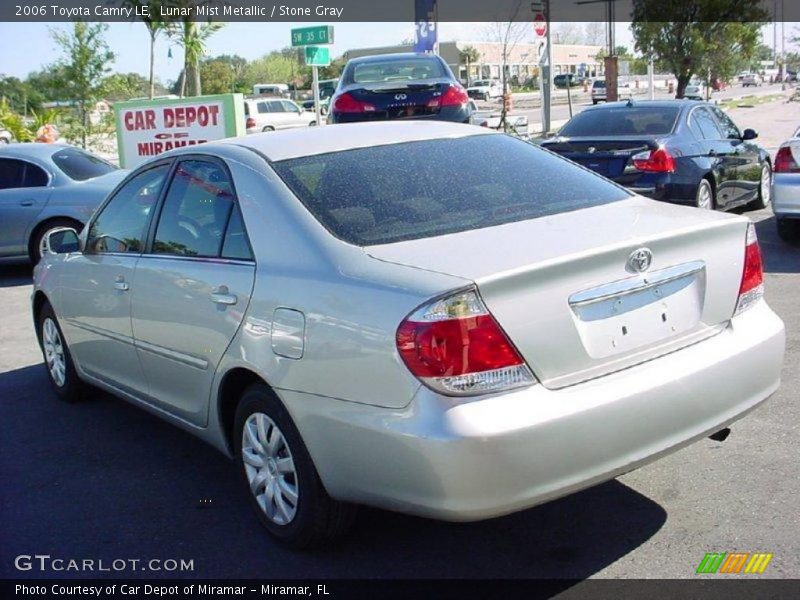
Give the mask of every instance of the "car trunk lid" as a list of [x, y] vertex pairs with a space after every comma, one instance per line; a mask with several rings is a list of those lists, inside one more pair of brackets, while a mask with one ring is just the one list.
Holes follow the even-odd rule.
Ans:
[[373, 105], [376, 110], [369, 113], [372, 118], [387, 119], [417, 117], [435, 115], [440, 112], [439, 102], [430, 102], [442, 96], [451, 84], [450, 80], [429, 80], [425, 81], [390, 82], [377, 84], [369, 84], [362, 87], [346, 90], [357, 101]]
[[[373, 258], [457, 276], [474, 282], [485, 303], [544, 386], [559, 388], [617, 371], [689, 345], [723, 330], [734, 312], [742, 273], [746, 222], [726, 215], [664, 204], [637, 197], [605, 206], [579, 210], [548, 217], [431, 238], [365, 248]], [[643, 272], [636, 272], [636, 253], [644, 248], [652, 252], [652, 264]]]
[[623, 139], [593, 138], [576, 137], [572, 138], [557, 139], [543, 144], [545, 148], [561, 155], [604, 176], [614, 179], [639, 172], [633, 167], [632, 157], [637, 154], [658, 148], [660, 142], [652, 136], [631, 136]]

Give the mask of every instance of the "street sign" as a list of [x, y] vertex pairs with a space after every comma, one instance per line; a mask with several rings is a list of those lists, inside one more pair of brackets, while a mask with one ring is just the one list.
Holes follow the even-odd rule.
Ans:
[[291, 31], [291, 42], [293, 47], [301, 46], [327, 44], [333, 44], [334, 40], [333, 30], [333, 26], [315, 26], [293, 29]]
[[329, 66], [331, 62], [330, 57], [330, 51], [328, 47], [320, 46], [305, 46], [305, 61], [307, 66]]
[[539, 37], [545, 37], [547, 30], [547, 24], [543, 13], [539, 12], [534, 16], [533, 23], [535, 33]]

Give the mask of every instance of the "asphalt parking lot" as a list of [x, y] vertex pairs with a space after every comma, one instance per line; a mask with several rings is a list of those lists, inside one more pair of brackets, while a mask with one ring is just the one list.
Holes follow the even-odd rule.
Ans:
[[[192, 436], [100, 391], [79, 405], [64, 405], [50, 392], [29, 315], [30, 267], [0, 267], [0, 514], [0, 577], [86, 576], [82, 573], [17, 571], [13, 559], [20, 554], [45, 554], [66, 559], [193, 559], [195, 570], [185, 573], [128, 571], [92, 574], [133, 577], [386, 578], [442, 577], [447, 578], [692, 578], [705, 552], [769, 552], [775, 555], [763, 577], [800, 578], [800, 484], [797, 443], [800, 426], [800, 248], [779, 241], [770, 211], [747, 213], [756, 223], [765, 259], [767, 300], [787, 326], [787, 349], [782, 386], [770, 401], [736, 425], [725, 443], [705, 440], [619, 479], [521, 513], [481, 523], [452, 524], [364, 509], [352, 533], [339, 546], [309, 554], [296, 554], [275, 545], [257, 523], [227, 459]], [[763, 134], [765, 141], [780, 138], [782, 129]]]

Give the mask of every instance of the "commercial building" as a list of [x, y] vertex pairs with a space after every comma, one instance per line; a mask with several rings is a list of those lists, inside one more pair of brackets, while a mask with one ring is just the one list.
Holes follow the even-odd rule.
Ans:
[[[499, 42], [450, 41], [439, 43], [439, 54], [448, 64], [456, 76], [463, 81], [487, 78], [500, 79], [502, 64], [507, 64], [507, 77], [521, 84], [538, 79], [540, 58], [544, 48], [543, 42], [525, 43], [516, 43], [505, 48], [506, 60], [503, 61], [504, 45]], [[592, 77], [603, 76], [603, 63], [596, 58], [602, 50], [603, 46], [554, 44], [552, 50], [553, 76], [564, 73], [572, 73]], [[346, 59], [372, 55], [407, 52], [413, 52], [413, 44], [369, 48], [353, 49], [345, 53]], [[477, 51], [477, 59], [468, 65], [464, 55], [464, 50], [471, 47]]]

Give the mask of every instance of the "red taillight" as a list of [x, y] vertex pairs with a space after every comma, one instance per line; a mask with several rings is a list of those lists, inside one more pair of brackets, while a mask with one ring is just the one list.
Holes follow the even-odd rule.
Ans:
[[671, 173], [675, 171], [675, 164], [674, 159], [670, 153], [664, 148], [658, 148], [648, 152], [644, 152], [634, 155], [632, 159], [635, 168], [641, 171], [650, 172], [660, 172]]
[[248, 117], [246, 120], [246, 128], [250, 129], [256, 127], [256, 120], [252, 117]]
[[791, 148], [788, 146], [784, 146], [778, 150], [775, 159], [773, 173], [795, 173], [800, 172], [800, 167], [795, 160]]
[[463, 105], [469, 102], [469, 98], [467, 93], [463, 86], [451, 84], [445, 92], [440, 98], [440, 106], [458, 106]]
[[333, 109], [335, 112], [346, 113], [353, 113], [374, 112], [376, 109], [374, 105], [364, 102], [358, 100], [348, 93], [343, 93], [336, 98], [333, 105]]
[[434, 389], [448, 394], [464, 395], [499, 391], [530, 384], [535, 381], [532, 374], [517, 351], [474, 291], [467, 291], [427, 304], [416, 311], [399, 325], [396, 336], [396, 343], [401, 358], [412, 373]]
[[753, 224], [749, 224], [747, 234], [742, 277], [739, 292], [739, 296], [736, 309], [735, 314], [739, 314], [758, 300], [763, 296], [763, 266], [761, 253], [756, 234], [755, 228]]

